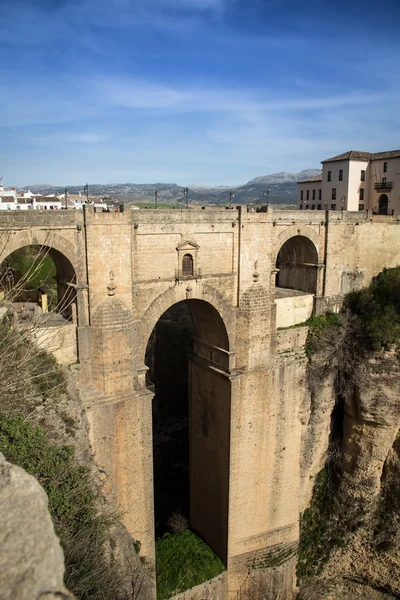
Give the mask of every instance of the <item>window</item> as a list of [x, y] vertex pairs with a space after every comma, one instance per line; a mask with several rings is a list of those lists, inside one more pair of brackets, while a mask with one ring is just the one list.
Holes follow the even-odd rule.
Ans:
[[322, 189], [319, 189], [318, 199], [321, 200], [322, 198]]
[[364, 199], [364, 188], [360, 188], [359, 193], [359, 197], [360, 201], [363, 201]]
[[193, 258], [191, 254], [185, 254], [182, 261], [182, 276], [184, 277], [188, 277], [193, 276]]
[[361, 170], [361, 175], [360, 179], [361, 181], [365, 181], [365, 176], [366, 172], [365, 170]]
[[334, 200], [336, 200], [336, 188], [332, 188], [332, 195], [331, 199]]
[[317, 210], [321, 210], [322, 208], [322, 206], [323, 205], [319, 204], [318, 203]]
[[382, 183], [385, 184], [386, 184], [387, 180], [387, 178], [385, 177], [382, 178]]
[[340, 169], [339, 172], [339, 181], [343, 181], [343, 169]]
[[312, 197], [313, 200], [317, 199], [316, 198], [316, 190], [313, 190]]
[[387, 162], [384, 162], [383, 167], [383, 172], [385, 172], [386, 174], [387, 170]]
[[304, 192], [305, 191], [301, 190], [301, 195], [300, 198], [302, 202], [304, 197]]
[[305, 205], [307, 206], [304, 208], [309, 209], [309, 205]]
[[301, 211], [303, 209], [303, 205], [301, 203], [299, 208], [300, 208]]
[[315, 210], [315, 204], [313, 204], [311, 208], [313, 210]]
[[364, 204], [359, 204], [359, 211], [364, 211]]
[[330, 182], [331, 180], [331, 171], [328, 171], [327, 176], [327, 181]]
[[309, 190], [307, 190], [306, 193], [306, 199], [309, 200]]
[[331, 205], [331, 210], [334, 211], [336, 210], [336, 204], [334, 203], [332, 204]]

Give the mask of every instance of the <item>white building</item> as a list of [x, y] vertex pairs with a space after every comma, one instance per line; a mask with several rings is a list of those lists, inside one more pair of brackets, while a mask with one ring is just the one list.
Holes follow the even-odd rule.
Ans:
[[[65, 194], [56, 195], [52, 194], [44, 196], [32, 193], [31, 191], [19, 193], [14, 187], [6, 191], [0, 182], [0, 210], [58, 210], [65, 209]], [[80, 195], [67, 195], [67, 209], [82, 209], [86, 202], [86, 198]], [[90, 198], [88, 204], [92, 204], [96, 210], [107, 210], [107, 204], [96, 198]]]
[[359, 211], [370, 210], [380, 214], [392, 214], [396, 211], [400, 211], [400, 150], [375, 153], [356, 151], [350, 151], [323, 161], [323, 166], [321, 175], [298, 182], [298, 208], [316, 210], [340, 210]]

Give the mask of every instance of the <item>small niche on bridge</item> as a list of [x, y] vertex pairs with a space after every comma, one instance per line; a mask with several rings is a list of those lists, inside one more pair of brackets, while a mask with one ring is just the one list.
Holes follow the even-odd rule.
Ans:
[[153, 330], [147, 345], [145, 363], [148, 367], [148, 387], [155, 393], [153, 401], [153, 447], [155, 526], [156, 539], [168, 532], [176, 532], [187, 527], [198, 533], [225, 563], [227, 550], [228, 498], [230, 425], [230, 381], [226, 375], [229, 365], [229, 349], [227, 332], [219, 314], [211, 304], [200, 300], [190, 299], [176, 304], [163, 313]]

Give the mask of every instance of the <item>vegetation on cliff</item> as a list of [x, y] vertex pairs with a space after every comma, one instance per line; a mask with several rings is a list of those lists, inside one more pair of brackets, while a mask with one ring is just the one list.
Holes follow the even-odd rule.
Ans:
[[317, 575], [329, 559], [332, 548], [344, 545], [345, 532], [338, 522], [338, 518], [333, 519], [335, 504], [335, 485], [328, 470], [325, 468], [320, 471], [315, 480], [312, 499], [309, 508], [306, 509], [301, 517], [300, 524], [301, 535], [299, 545], [297, 574], [300, 579]]
[[[4, 314], [0, 324], [0, 383], [2, 390], [0, 421], [0, 450], [8, 461], [21, 467], [36, 478], [47, 493], [50, 513], [64, 552], [65, 562], [65, 586], [80, 600], [130, 600], [139, 598], [141, 584], [138, 579], [135, 565], [132, 565], [132, 577], [128, 585], [126, 575], [110, 554], [110, 529], [115, 529], [118, 525], [117, 517], [104, 502], [100, 485], [90, 462], [90, 452], [84, 450], [82, 440], [87, 435], [83, 425], [82, 408], [78, 400], [68, 392], [66, 376], [52, 356], [36, 348], [30, 337], [30, 327], [19, 329], [11, 318]], [[76, 456], [75, 446], [79, 448], [79, 460]]]
[[36, 478], [47, 493], [50, 513], [64, 552], [65, 562], [65, 585], [79, 599], [116, 599], [120, 591], [120, 581], [108, 563], [104, 548], [110, 517], [100, 511], [96, 501], [96, 494], [91, 482], [88, 469], [78, 464], [74, 458], [74, 450], [72, 446], [56, 446], [48, 441], [42, 429], [27, 422], [22, 415], [9, 418], [2, 414], [0, 418], [0, 450], [8, 461], [21, 467]]
[[393, 268], [386, 268], [374, 278], [369, 286], [361, 290], [349, 293], [345, 298], [342, 310], [340, 314], [330, 313], [326, 315], [311, 317], [307, 323], [310, 328], [307, 343], [307, 351], [309, 355], [327, 348], [331, 350], [331, 357], [343, 350], [347, 346], [354, 347], [357, 341], [357, 357], [361, 358], [367, 352], [386, 350], [394, 346], [398, 349], [400, 345], [400, 266]]
[[348, 295], [339, 314], [314, 317], [308, 322], [309, 330], [306, 350], [309, 358], [308, 379], [312, 402], [318, 403], [319, 391], [326, 381], [332, 381], [336, 400], [331, 417], [331, 431], [325, 467], [316, 478], [310, 507], [302, 514], [299, 551], [298, 576], [300, 580], [315, 578], [323, 571], [324, 581], [341, 571], [348, 578], [385, 593], [396, 594], [400, 592], [399, 582], [400, 564], [396, 557], [400, 546], [400, 497], [399, 492], [400, 458], [400, 405], [397, 392], [400, 373], [400, 266], [392, 269], [385, 269], [366, 288]]

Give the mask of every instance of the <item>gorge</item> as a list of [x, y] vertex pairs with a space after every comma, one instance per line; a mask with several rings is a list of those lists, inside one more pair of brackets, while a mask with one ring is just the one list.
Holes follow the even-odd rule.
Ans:
[[[354, 355], [358, 347], [344, 344], [342, 339], [358, 340], [344, 324], [328, 323], [329, 350], [317, 349], [310, 360], [316, 366], [311, 377], [309, 363], [308, 320], [313, 312], [316, 328], [326, 312], [337, 313], [346, 294], [368, 284], [385, 268], [400, 264], [397, 216], [314, 211], [312, 215], [295, 211], [255, 213], [221, 210], [97, 214], [88, 208], [82, 213], [4, 215], [1, 219], [3, 260], [17, 249], [37, 245], [48, 249], [56, 264], [59, 295], [69, 289], [69, 313], [59, 332], [69, 342], [59, 356], [66, 366], [77, 361], [72, 369], [87, 421], [87, 438], [103, 476], [108, 500], [121, 511], [123, 523], [134, 540], [140, 541], [140, 555], [147, 565], [155, 565], [155, 540], [172, 512], [180, 511], [225, 564], [226, 573], [219, 578], [218, 590], [202, 587], [193, 598], [291, 598], [296, 592], [295, 566], [299, 535], [299, 517], [310, 503], [314, 480], [328, 459], [333, 460], [340, 439], [344, 473], [350, 472], [352, 521], [356, 523], [359, 504], [371, 515], [373, 505], [393, 496], [389, 482], [397, 468], [397, 437], [396, 397], [388, 388], [396, 385], [397, 366], [389, 348], [378, 358], [372, 354], [351, 394], [337, 393], [337, 380], [351, 374], [327, 368], [348, 346]], [[348, 561], [342, 560], [340, 577], [329, 562], [324, 568], [322, 585], [329, 594], [336, 576], [346, 582], [351, 571], [371, 583], [372, 565], [383, 582], [378, 553], [391, 554], [397, 535], [379, 533], [374, 560], [369, 560], [362, 541], [358, 541]], [[175, 473], [167, 472], [162, 462], [167, 429], [184, 446], [173, 466]], [[392, 580], [373, 593], [398, 593]], [[396, 560], [389, 557], [388, 579], [396, 573]], [[314, 581], [299, 593], [312, 599]], [[307, 576], [307, 553], [299, 556]], [[316, 503], [313, 518], [324, 511]], [[155, 585], [146, 597], [155, 596]]]

